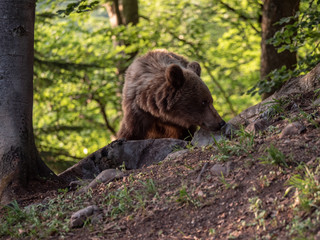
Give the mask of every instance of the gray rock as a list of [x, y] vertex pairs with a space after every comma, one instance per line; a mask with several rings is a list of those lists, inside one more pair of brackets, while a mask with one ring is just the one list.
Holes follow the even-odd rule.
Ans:
[[186, 148], [187, 142], [182, 140], [174, 139], [148, 139], [146, 140], [128, 141], [124, 142], [121, 146], [111, 148], [108, 153], [108, 158], [113, 160], [119, 163], [125, 163], [125, 167], [128, 169], [138, 169], [164, 160], [166, 156], [178, 148]]
[[194, 135], [193, 140], [192, 138], [191, 144], [198, 147], [206, 146], [215, 144], [215, 139], [217, 142], [219, 141], [223, 138], [222, 133], [221, 131], [214, 132], [206, 130], [202, 128], [200, 128]]
[[88, 185], [92, 180], [93, 179], [86, 179], [84, 180], [79, 180], [71, 181], [69, 184], [69, 189], [72, 191], [76, 190], [81, 187]]
[[103, 183], [108, 183], [114, 180], [115, 179], [119, 179], [124, 177], [124, 173], [117, 169], [107, 169], [103, 171], [92, 181], [91, 181], [89, 185], [84, 188], [83, 188], [81, 192], [85, 192], [86, 191], [90, 188], [95, 188], [98, 184]]
[[300, 134], [305, 131], [306, 131], [306, 128], [302, 123], [298, 122], [294, 122], [289, 124], [288, 124], [282, 131], [279, 136], [281, 138], [287, 137], [288, 136]]
[[135, 140], [129, 141], [121, 140], [117, 140], [93, 153], [59, 175], [60, 178], [68, 182], [70, 182], [79, 179], [93, 179], [104, 170], [107, 169], [120, 167], [123, 163], [127, 169], [138, 169], [162, 161], [170, 153], [179, 148], [185, 148], [187, 142], [182, 140], [174, 139], [148, 139], [146, 140]]
[[259, 133], [257, 132], [265, 130], [269, 125], [269, 122], [265, 119], [261, 119], [257, 120], [249, 124], [245, 129], [245, 131], [250, 132], [254, 134]]
[[95, 217], [96, 220], [98, 214], [99, 215], [100, 215], [102, 211], [96, 205], [92, 205], [73, 213], [70, 220], [70, 224], [71, 228], [82, 227], [85, 221], [89, 218]]
[[312, 104], [314, 106], [319, 106], [320, 104], [320, 97], [316, 99]]
[[180, 151], [173, 152], [166, 156], [166, 158], [162, 161], [172, 160], [176, 159], [176, 158], [184, 156], [188, 154], [189, 152], [189, 150], [188, 149], [184, 149], [182, 150], [178, 150]]
[[211, 174], [215, 176], [221, 176], [222, 173], [224, 177], [227, 177], [230, 173], [231, 169], [232, 171], [232, 166], [231, 162], [227, 162], [226, 164], [221, 164], [217, 163], [212, 166], [210, 170]]

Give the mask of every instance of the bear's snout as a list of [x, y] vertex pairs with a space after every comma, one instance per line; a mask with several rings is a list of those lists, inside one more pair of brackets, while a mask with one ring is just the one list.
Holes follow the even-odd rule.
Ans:
[[222, 128], [226, 123], [223, 119], [219, 124], [220, 128]]
[[215, 131], [219, 130], [226, 124], [225, 121], [222, 120], [221, 122], [205, 123], [201, 124], [200, 126], [205, 129], [211, 131]]

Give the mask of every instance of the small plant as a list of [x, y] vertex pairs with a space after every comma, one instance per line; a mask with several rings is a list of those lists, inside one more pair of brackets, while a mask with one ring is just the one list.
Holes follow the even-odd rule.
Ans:
[[68, 192], [68, 188], [64, 188], [62, 189], [58, 189], [58, 193], [66, 194]]
[[197, 146], [198, 143], [196, 141], [193, 145], [190, 140], [189, 142], [188, 140], [187, 146], [186, 144], [186, 149], [190, 150], [190, 151], [194, 150]]
[[112, 217], [116, 217], [120, 214], [131, 210], [134, 208], [134, 203], [133, 199], [130, 194], [131, 190], [128, 189], [126, 185], [124, 185], [123, 188], [111, 193], [107, 195], [107, 205], [111, 208], [110, 215]]
[[250, 132], [245, 131], [244, 127], [243, 126], [240, 128], [241, 129], [236, 131], [236, 135], [238, 136], [239, 146], [240, 147], [242, 147], [245, 152], [249, 152], [253, 150], [254, 142], [254, 134]]
[[265, 221], [266, 214], [266, 210], [263, 210], [262, 207], [262, 201], [258, 197], [254, 197], [249, 199], [250, 206], [249, 207], [250, 211], [252, 211], [254, 215], [255, 219], [256, 222], [254, 223], [256, 224], [258, 229], [261, 227], [264, 229], [262, 230], [266, 230]]
[[153, 180], [154, 179], [147, 179], [146, 182], [144, 182], [140, 180], [139, 180], [142, 185], [144, 186], [147, 193], [152, 195], [156, 195], [158, 190], [157, 189], [157, 188]]
[[278, 126], [274, 126], [270, 125], [267, 129], [268, 132], [272, 134], [277, 134], [281, 132], [281, 131]]
[[238, 185], [236, 184], [231, 184], [227, 182], [222, 172], [221, 173], [220, 181], [222, 182], [226, 189], [234, 189], [238, 187]]
[[320, 212], [319, 208], [320, 204], [320, 185], [318, 177], [320, 172], [318, 167], [313, 171], [306, 167], [305, 169], [304, 176], [298, 175], [293, 176], [288, 182], [290, 186], [289, 189], [294, 188], [297, 190], [294, 196], [296, 198], [295, 203], [297, 204], [294, 210], [298, 212], [294, 218], [291, 224], [287, 226], [290, 235], [304, 237], [306, 233], [310, 233], [310, 229], [315, 229], [319, 227], [320, 216]]
[[261, 185], [264, 187], [269, 187], [270, 186], [270, 182], [267, 176], [268, 175], [264, 175], [259, 177]]
[[[17, 202], [13, 202], [5, 209], [5, 213], [0, 218], [0, 238], [9, 236], [15, 239], [19, 238], [34, 239], [40, 239], [55, 236], [62, 236], [69, 231], [69, 217], [66, 216], [73, 210], [83, 207], [83, 196], [80, 202], [77, 196], [75, 199], [72, 195], [67, 195], [63, 193], [52, 199], [46, 204], [37, 204], [29, 206], [25, 208], [20, 208]], [[66, 204], [66, 202], [72, 202], [74, 204]]]
[[313, 172], [308, 168], [306, 166], [304, 176], [298, 175], [293, 176], [289, 181], [289, 184], [297, 189], [299, 193], [297, 196], [298, 200], [301, 210], [308, 211], [310, 211], [316, 207], [320, 206], [320, 184], [318, 179], [319, 167], [316, 168], [315, 172]]
[[216, 230], [214, 228], [210, 228], [209, 231], [209, 235], [211, 236], [215, 236], [216, 234]]
[[20, 226], [20, 222], [24, 220], [27, 216], [27, 214], [21, 209], [16, 201], [13, 201], [11, 204], [5, 207], [6, 209], [6, 216], [0, 219], [0, 237], [3, 236], [11, 236], [15, 237], [17, 233], [15, 233], [15, 230], [10, 226]]
[[119, 167], [120, 170], [124, 172], [126, 171], [126, 169], [125, 162], [123, 162]]
[[315, 119], [315, 114], [309, 114], [301, 110], [300, 111], [300, 116], [305, 119], [316, 128], [319, 128], [319, 124]]
[[270, 105], [270, 106], [267, 112], [268, 118], [271, 118], [277, 115], [285, 115], [285, 111], [288, 106], [290, 102], [288, 99], [284, 98], [279, 98], [281, 99], [274, 99], [271, 101], [265, 103], [264, 105]]
[[243, 151], [243, 147], [234, 143], [227, 139], [223, 139], [218, 142], [214, 139], [215, 145], [219, 151], [220, 152], [211, 159], [215, 158], [219, 161], [224, 162], [228, 160], [230, 156], [237, 155], [238, 155]]
[[195, 206], [196, 207], [200, 207], [201, 205], [201, 203], [196, 199], [191, 197], [187, 191], [187, 187], [185, 186], [181, 186], [183, 187], [179, 190], [178, 194], [177, 199], [176, 201], [183, 204], [191, 204]]
[[172, 152], [176, 152], [186, 149], [182, 147], [183, 146], [178, 145], [174, 145], [172, 148]]
[[260, 158], [261, 162], [261, 163], [266, 164], [278, 165], [279, 166], [288, 167], [288, 165], [286, 161], [286, 156], [278, 149], [271, 144], [269, 147], [269, 148], [266, 149], [267, 155]]

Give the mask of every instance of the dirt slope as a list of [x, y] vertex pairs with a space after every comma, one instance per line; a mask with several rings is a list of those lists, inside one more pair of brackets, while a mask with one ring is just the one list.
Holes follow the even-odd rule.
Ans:
[[[320, 126], [319, 105], [313, 105], [318, 96], [318, 91], [291, 96], [276, 101], [272, 108], [270, 119], [266, 129], [254, 135], [243, 130], [238, 131], [233, 139], [219, 142], [218, 146], [209, 146], [205, 148], [189, 147], [177, 157], [140, 170], [124, 171], [125, 177], [106, 184], [101, 184], [86, 193], [64, 189], [26, 195], [18, 204], [14, 204], [1, 210], [0, 226], [0, 235], [3, 239], [32, 238], [56, 239], [60, 238], [73, 239], [295, 239], [320, 237], [319, 205], [320, 201], [319, 169], [320, 153]], [[70, 228], [70, 218], [73, 213], [89, 205], [96, 205], [99, 209], [98, 214], [89, 217], [81, 228]], [[299, 122], [305, 127], [289, 136], [280, 137], [283, 129], [293, 122]], [[46, 185], [33, 187], [45, 190]], [[34, 204], [25, 208], [22, 206]]]

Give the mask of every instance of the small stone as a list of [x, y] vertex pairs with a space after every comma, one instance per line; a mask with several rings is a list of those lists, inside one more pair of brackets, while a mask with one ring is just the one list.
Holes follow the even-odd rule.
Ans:
[[187, 149], [182, 149], [184, 150], [180, 150], [175, 152], [170, 153], [164, 160], [164, 161], [169, 160], [173, 160], [179, 157], [183, 157], [184, 155], [188, 154], [189, 150]]
[[237, 129], [237, 127], [232, 124], [228, 122], [229, 123], [227, 123], [223, 126], [221, 130], [225, 136], [229, 138], [232, 137]]
[[316, 99], [312, 104], [313, 106], [317, 106], [320, 105], [320, 97]]
[[83, 180], [79, 180], [71, 181], [69, 184], [69, 189], [72, 191], [74, 191], [81, 187], [82, 187], [89, 184], [93, 179], [85, 179]]
[[317, 231], [319, 232], [315, 235], [314, 239], [316, 240], [320, 240], [320, 231]]
[[228, 163], [224, 165], [220, 164], [217, 163], [212, 166], [210, 170], [211, 174], [215, 176], [221, 176], [222, 173], [223, 175], [223, 176], [227, 177], [232, 169], [232, 167], [231, 162], [228, 162]]
[[223, 133], [219, 131], [215, 132], [209, 131], [202, 128], [200, 128], [194, 135], [193, 140], [192, 138], [191, 144], [198, 147], [206, 146], [210, 145], [215, 144], [215, 141], [219, 141], [223, 138], [222, 134]]
[[283, 138], [287, 136], [295, 135], [300, 134], [305, 131], [306, 131], [306, 127], [302, 124], [299, 122], [295, 122], [288, 124], [282, 131], [279, 136], [281, 138]]
[[71, 228], [82, 227], [85, 221], [90, 217], [99, 215], [101, 211], [96, 205], [91, 205], [74, 213], [71, 217], [70, 224]]
[[299, 106], [295, 103], [293, 103], [290, 109], [292, 111], [298, 110], [299, 108]]
[[259, 133], [257, 132], [265, 130], [269, 125], [269, 122], [265, 119], [260, 119], [256, 121], [249, 124], [245, 129], [245, 131], [250, 132], [254, 134]]
[[92, 181], [90, 183], [83, 191], [87, 191], [89, 188], [93, 188], [97, 186], [98, 184], [103, 183], [107, 183], [112, 181], [115, 179], [119, 179], [124, 177], [124, 173], [117, 169], [107, 169], [103, 171]]

